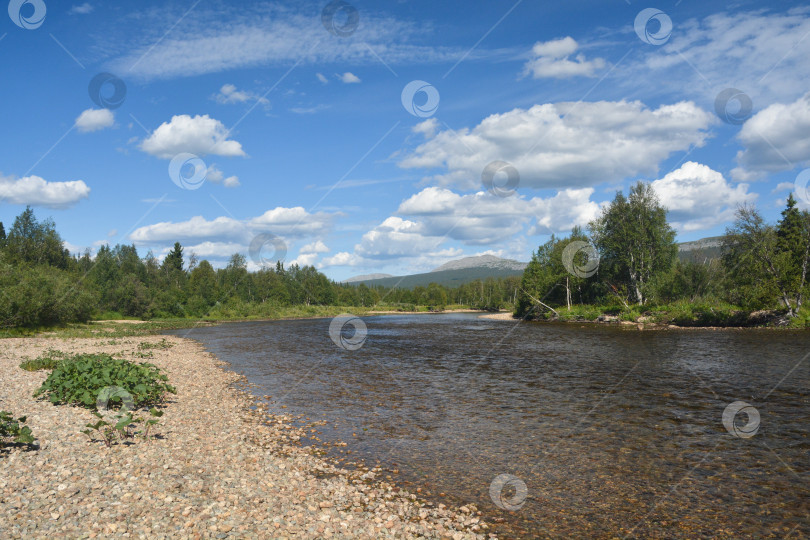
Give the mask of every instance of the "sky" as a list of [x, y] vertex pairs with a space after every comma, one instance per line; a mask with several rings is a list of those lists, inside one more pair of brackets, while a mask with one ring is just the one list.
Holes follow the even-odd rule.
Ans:
[[250, 270], [281, 258], [285, 264], [313, 265], [335, 281], [367, 273], [406, 274], [425, 271], [462, 256], [488, 254], [525, 261], [551, 234], [564, 235], [596, 218], [614, 196], [640, 180], [652, 183], [681, 242], [724, 233], [739, 204], [755, 204], [769, 221], [776, 221], [791, 191], [803, 209], [810, 205], [810, 7], [798, 2], [626, 1], [451, 1], [219, 2], [211, 0], [116, 2], [58, 2], [51, 0], [11, 0], [0, 25], [0, 121], [0, 220], [8, 227], [28, 204], [39, 218], [52, 218], [71, 253], [95, 252], [101, 245], [133, 244], [162, 258], [177, 240], [191, 253], [222, 268], [234, 252], [247, 255]]

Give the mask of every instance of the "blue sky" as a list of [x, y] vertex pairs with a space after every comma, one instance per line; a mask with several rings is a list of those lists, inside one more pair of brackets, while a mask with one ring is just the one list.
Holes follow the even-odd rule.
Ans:
[[794, 2], [562, 2], [351, 2], [227, 3], [210, 1], [114, 3], [12, 0], [0, 26], [2, 141], [0, 148], [0, 220], [8, 226], [28, 203], [40, 217], [51, 217], [73, 253], [105, 243], [133, 243], [162, 257], [174, 242], [221, 267], [233, 252], [249, 253], [251, 269], [273, 254], [272, 241], [259, 251], [249, 249], [274, 236], [286, 245], [285, 263], [313, 264], [334, 280], [374, 272], [397, 274], [424, 271], [461, 256], [486, 253], [523, 260], [552, 233], [565, 234], [575, 225], [586, 225], [615, 194], [640, 179], [653, 182], [682, 241], [723, 233], [737, 204], [754, 203], [773, 221], [792, 190], [807, 208], [804, 171], [810, 157], [810, 8]]

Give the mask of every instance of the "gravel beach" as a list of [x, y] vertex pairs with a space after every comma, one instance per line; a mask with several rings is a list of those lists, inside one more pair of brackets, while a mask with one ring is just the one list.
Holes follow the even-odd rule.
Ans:
[[[344, 470], [315, 455], [315, 450], [297, 445], [305, 429], [293, 426], [290, 417], [269, 415], [243, 390], [245, 382], [194, 341], [174, 337], [153, 336], [132, 338], [65, 339], [43, 338], [3, 339], [0, 344], [0, 409], [27, 418], [39, 446], [35, 450], [13, 447], [0, 451], [0, 538], [106, 537], [151, 538], [382, 538], [484, 538], [490, 535], [477, 510], [472, 506], [453, 510], [419, 501], [416, 496], [379, 479], [380, 471]], [[114, 445], [111, 449], [79, 432], [95, 418], [87, 409], [54, 404], [31, 397], [49, 371], [27, 372], [18, 367], [22, 359], [35, 358], [51, 348], [70, 353], [89, 352], [117, 353], [130, 360], [151, 362], [163, 369], [178, 392], [168, 398], [155, 440]], [[153, 358], [137, 358], [141, 342], [157, 343], [164, 339], [172, 346], [151, 350]]]

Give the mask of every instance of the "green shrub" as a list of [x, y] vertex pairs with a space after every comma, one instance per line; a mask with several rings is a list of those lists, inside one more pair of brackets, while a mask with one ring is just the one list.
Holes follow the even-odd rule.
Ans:
[[4, 446], [10, 443], [23, 444], [30, 444], [34, 442], [34, 438], [31, 431], [30, 427], [24, 425], [26, 422], [26, 417], [20, 417], [15, 419], [9, 412], [4, 411], [0, 411], [0, 447]]
[[[94, 409], [100, 392], [105, 388], [114, 387], [122, 388], [132, 396], [133, 403], [136, 408], [148, 406], [162, 402], [166, 393], [176, 393], [175, 388], [168, 384], [168, 378], [153, 364], [138, 364], [104, 354], [86, 355], [79, 356], [60, 362], [33, 396], [38, 397], [46, 394], [53, 404], [72, 404]], [[114, 408], [121, 405], [121, 397], [113, 394], [107, 408]]]

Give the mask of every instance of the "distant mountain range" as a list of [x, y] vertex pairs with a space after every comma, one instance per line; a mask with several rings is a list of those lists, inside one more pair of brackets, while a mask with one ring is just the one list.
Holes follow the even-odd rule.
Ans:
[[[371, 274], [352, 277], [343, 282], [357, 285], [363, 283], [369, 286], [399, 287], [409, 289], [419, 286], [425, 287], [431, 283], [454, 287], [479, 279], [484, 280], [489, 277], [498, 278], [522, 275], [527, 263], [501, 258], [491, 255], [483, 255], [463, 258], [448, 262], [428, 272], [404, 276], [393, 276], [389, 274]], [[680, 243], [678, 257], [684, 261], [689, 260], [702, 261], [719, 257], [722, 237], [709, 237], [700, 240]]]
[[409, 289], [419, 286], [425, 287], [431, 283], [435, 283], [450, 287], [455, 287], [479, 279], [521, 276], [527, 264], [509, 259], [505, 259], [490, 255], [482, 255], [480, 256], [467, 257], [446, 263], [426, 273], [415, 274], [406, 276], [392, 276], [385, 274], [374, 274], [356, 277], [345, 280], [344, 283], [358, 284], [363, 283], [369, 286], [381, 285], [387, 287], [396, 287]]

